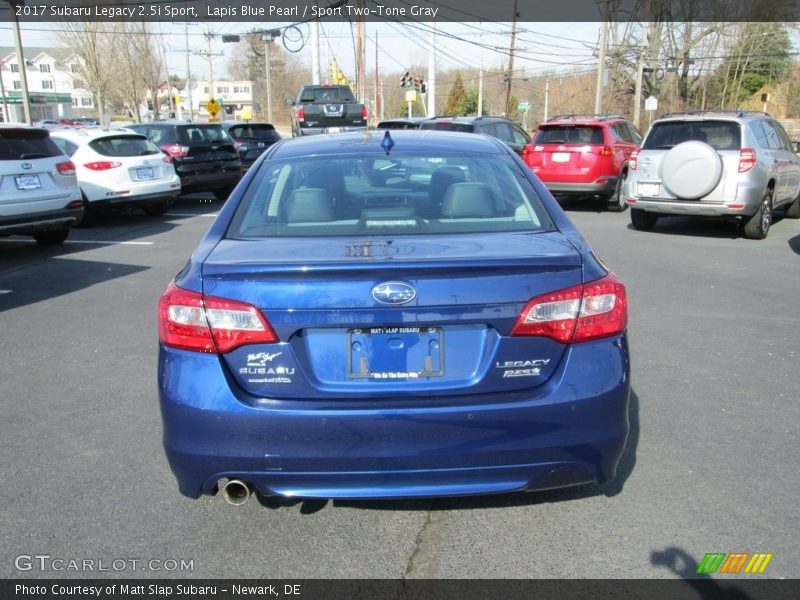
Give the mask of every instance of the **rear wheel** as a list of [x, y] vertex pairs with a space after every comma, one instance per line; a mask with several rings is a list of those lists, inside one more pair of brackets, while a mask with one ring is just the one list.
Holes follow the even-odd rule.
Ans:
[[800, 218], [800, 192], [795, 198], [790, 204], [786, 206], [785, 213], [785, 218], [796, 219]]
[[607, 206], [609, 211], [616, 212], [622, 212], [627, 208], [627, 204], [625, 200], [623, 188], [627, 177], [627, 173], [624, 173], [618, 178], [614, 193], [607, 199], [608, 204]]
[[216, 189], [213, 192], [215, 196], [218, 200], [222, 200], [225, 201], [233, 190], [235, 186], [228, 186], [228, 187]]
[[636, 209], [632, 208], [630, 213], [631, 217], [631, 223], [636, 230], [643, 231], [649, 231], [653, 229], [657, 221], [658, 217], [656, 214], [645, 211], [641, 209]]
[[765, 192], [758, 210], [751, 216], [746, 218], [743, 228], [744, 236], [749, 239], [762, 239], [766, 238], [772, 221], [772, 190], [768, 188]]
[[143, 206], [142, 209], [144, 213], [150, 216], [158, 216], [162, 215], [166, 213], [169, 207], [170, 203], [167, 201], [163, 201], [151, 204]]
[[74, 225], [75, 227], [86, 228], [93, 226], [96, 222], [97, 218], [97, 214], [92, 207], [85, 195], [84, 194], [82, 199], [83, 205], [83, 214], [81, 218], [77, 220]]
[[65, 241], [69, 234], [69, 228], [65, 226], [65, 228], [38, 233], [33, 235], [34, 239], [42, 246], [52, 246], [60, 244]]

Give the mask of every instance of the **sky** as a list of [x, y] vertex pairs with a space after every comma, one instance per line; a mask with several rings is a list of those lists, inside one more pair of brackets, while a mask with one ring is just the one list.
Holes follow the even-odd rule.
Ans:
[[[517, 26], [515, 69], [524, 68], [527, 76], [576, 68], [589, 71], [596, 68], [597, 60], [593, 53], [597, 47], [600, 23], [563, 23], [519, 22]], [[510, 41], [511, 23], [437, 23], [436, 47], [437, 69], [472, 68], [507, 65]], [[419, 64], [427, 67], [431, 41], [431, 23], [408, 22], [370, 22], [366, 24], [368, 69], [372, 70], [375, 63], [375, 37], [378, 41], [380, 71], [398, 72]], [[216, 34], [211, 43], [211, 53], [223, 52], [224, 56], [214, 58], [214, 79], [226, 73], [228, 60], [234, 51], [233, 44], [222, 44], [221, 35], [245, 33], [254, 29], [286, 28], [286, 23], [224, 22], [196, 23], [189, 26], [189, 48], [192, 52], [208, 48], [205, 32], [209, 30]], [[320, 50], [323, 80], [327, 74], [329, 61], [334, 58], [348, 76], [353, 77], [355, 56], [354, 30], [346, 23], [323, 23], [320, 32]], [[185, 76], [186, 39], [184, 24], [166, 23], [151, 23], [152, 30], [163, 34], [163, 46], [170, 73]], [[22, 46], [49, 47], [57, 44], [56, 23], [21, 23]], [[299, 25], [299, 30], [291, 30], [276, 41], [297, 52], [305, 64], [311, 65], [310, 30], [309, 25]], [[190, 54], [193, 77], [207, 77], [209, 62], [202, 56]], [[11, 23], [0, 23], [0, 46], [13, 46]], [[426, 70], [418, 76], [427, 77]]]

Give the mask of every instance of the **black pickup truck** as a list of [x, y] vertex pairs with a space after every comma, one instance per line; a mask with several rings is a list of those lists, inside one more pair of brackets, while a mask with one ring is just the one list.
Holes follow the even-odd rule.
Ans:
[[328, 133], [335, 133], [348, 131], [367, 130], [367, 108], [362, 104], [357, 102], [350, 87], [345, 85], [308, 85], [302, 87], [296, 100], [289, 99], [289, 104], [293, 106], [292, 113], [292, 137]]

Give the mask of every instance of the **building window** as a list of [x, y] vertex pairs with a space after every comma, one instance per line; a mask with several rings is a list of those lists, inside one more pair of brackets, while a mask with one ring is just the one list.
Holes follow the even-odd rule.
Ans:
[[10, 69], [12, 73], [18, 73], [19, 71], [19, 64], [17, 63], [11, 63], [10, 65]]
[[217, 88], [217, 94], [228, 94], [229, 92], [229, 87], [225, 86], [220, 87], [219, 85]]
[[40, 64], [39, 67], [39, 71], [43, 73], [48, 73], [51, 71], [50, 66], [49, 64]]
[[233, 93], [236, 94], [249, 94], [250, 90], [249, 86], [234, 86], [233, 89]]
[[204, 88], [204, 93], [207, 94], [209, 93], [209, 87], [207, 86], [205, 87]]
[[14, 90], [20, 90], [21, 88], [21, 82], [18, 80], [14, 80], [12, 84]]
[[79, 72], [79, 65], [74, 63], [73, 63], [71, 64], [70, 65], [70, 72], [75, 73]]
[[78, 107], [80, 103], [78, 98], [73, 97], [72, 100], [72, 106], [74, 107]]
[[54, 81], [48, 80], [42, 80], [42, 89], [49, 90], [54, 89], [53, 82]]
[[84, 97], [82, 98], [81, 99], [81, 106], [84, 107], [90, 107], [92, 106], [92, 102], [91, 98], [88, 98]]

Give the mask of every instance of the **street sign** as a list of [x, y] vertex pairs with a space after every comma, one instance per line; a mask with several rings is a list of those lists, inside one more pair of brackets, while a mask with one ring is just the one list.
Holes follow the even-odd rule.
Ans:
[[209, 114], [213, 116], [217, 115], [221, 111], [221, 107], [220, 103], [213, 99], [210, 99], [206, 105], [206, 109]]
[[520, 102], [518, 105], [517, 110], [521, 112], [526, 112], [530, 110], [531, 106], [530, 102]]
[[417, 92], [414, 90], [407, 90], [405, 94], [405, 98], [407, 102], [415, 102], [416, 100]]
[[645, 101], [645, 110], [649, 111], [653, 111], [657, 110], [658, 103], [657, 98], [653, 96], [649, 96]]

